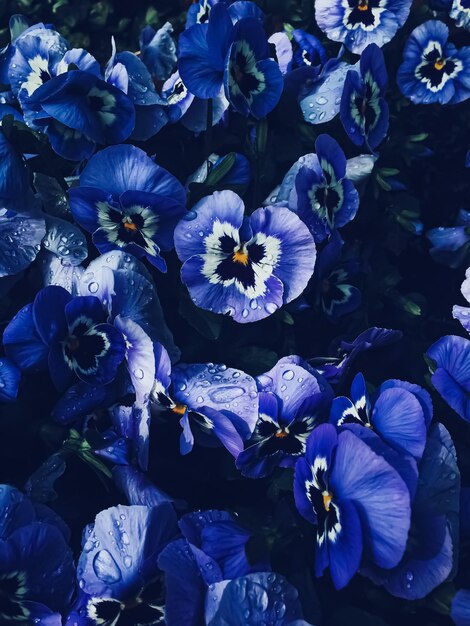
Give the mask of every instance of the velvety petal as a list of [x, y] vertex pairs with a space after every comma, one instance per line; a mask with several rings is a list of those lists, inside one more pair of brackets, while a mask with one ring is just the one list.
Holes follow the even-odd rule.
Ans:
[[183, 187], [173, 175], [163, 168], [157, 165], [143, 150], [131, 145], [120, 145], [106, 148], [95, 155], [89, 162], [80, 176], [80, 187], [92, 187], [106, 191], [116, 197], [131, 189], [170, 197], [184, 205], [186, 200], [186, 193]]
[[470, 626], [470, 592], [464, 589], [460, 589], [453, 598], [450, 615], [456, 626]]
[[69, 189], [70, 206], [74, 219], [79, 223], [81, 227], [92, 234], [100, 225], [98, 217], [98, 203], [103, 203], [108, 204], [111, 198], [110, 194], [106, 191], [95, 188], [82, 186]]
[[150, 557], [154, 558], [153, 573], [147, 570], [146, 574], [155, 576], [157, 572], [156, 558], [170, 538], [172, 533], [176, 533], [176, 518], [171, 505], [164, 504], [150, 509], [145, 506], [125, 506], [119, 505], [100, 512], [95, 518], [95, 522], [90, 531], [85, 533], [85, 541], [79, 561], [78, 567], [82, 572], [82, 589], [91, 595], [108, 596], [118, 599], [135, 596], [148, 580], [143, 580], [143, 567]]
[[233, 424], [243, 439], [247, 439], [253, 431], [258, 417], [258, 395], [254, 379], [240, 370], [228, 368], [224, 365], [204, 364], [193, 364], [191, 365], [179, 365], [173, 371], [173, 378], [175, 398], [195, 411], [201, 411], [201, 407], [205, 406], [227, 417]]
[[178, 626], [182, 624], [189, 626], [200, 626], [204, 618], [204, 601], [207, 588], [203, 580], [194, 556], [186, 540], [180, 539], [170, 543], [160, 554], [158, 558], [158, 567], [165, 572], [166, 595], [165, 616], [168, 626]]
[[419, 459], [423, 452], [426, 439], [426, 428], [423, 410], [417, 398], [410, 392], [402, 388], [390, 388], [384, 390], [377, 399], [374, 406], [371, 420], [375, 430], [392, 446], [402, 452], [410, 454]]
[[381, 457], [376, 454], [363, 442], [350, 432], [344, 431], [339, 433], [334, 465], [331, 477], [331, 490], [340, 500], [351, 499], [355, 503], [361, 517], [364, 534], [365, 547], [374, 563], [383, 567], [393, 567], [399, 562], [403, 555], [407, 541], [410, 524], [410, 498], [408, 488], [395, 470]]
[[421, 405], [425, 419], [426, 427], [429, 427], [431, 423], [433, 414], [433, 406], [431, 397], [429, 393], [419, 385], [396, 379], [391, 379], [383, 382], [379, 389], [380, 394], [384, 389], [393, 388], [402, 388], [412, 393], [417, 398]]
[[44, 343], [49, 345], [66, 337], [68, 330], [66, 317], [64, 312], [66, 305], [73, 299], [68, 291], [61, 287], [50, 286], [43, 289], [38, 292], [33, 303], [33, 316], [37, 331]]
[[308, 485], [312, 480], [313, 476], [311, 466], [306, 460], [305, 458], [301, 458], [297, 461], [295, 469], [294, 490], [295, 503], [298, 510], [303, 517], [312, 524], [317, 524], [317, 518], [311, 501], [308, 496]]
[[147, 400], [154, 383], [155, 377], [155, 360], [153, 356], [153, 343], [149, 336], [145, 333], [139, 325], [129, 318], [125, 318], [118, 315], [114, 321], [116, 328], [121, 331], [126, 343], [126, 358], [128, 366], [128, 370], [136, 393], [137, 402], [143, 402]]
[[19, 490], [9, 485], [2, 484], [0, 487], [0, 539], [5, 540], [18, 528], [28, 525], [36, 519], [35, 511], [33, 505], [30, 500], [25, 497]]
[[297, 297], [302, 293], [313, 273], [316, 255], [316, 249], [314, 240], [308, 229], [304, 224], [294, 213], [283, 207], [269, 207], [256, 210], [249, 219], [254, 234], [261, 233], [277, 239], [280, 243], [281, 254], [276, 266], [273, 271], [275, 276], [281, 280], [284, 286], [283, 302], [289, 302]]
[[333, 582], [336, 589], [340, 589], [346, 586], [358, 570], [361, 561], [363, 548], [362, 529], [359, 515], [354, 503], [349, 500], [343, 500], [338, 503], [340, 530], [334, 534], [334, 538], [329, 534], [327, 539], [330, 564], [330, 571]]
[[216, 97], [220, 90], [223, 79], [223, 67], [220, 63], [220, 59], [212, 58], [212, 53], [207, 40], [207, 32], [208, 28], [207, 24], [196, 24], [185, 31], [180, 35], [179, 42], [178, 68], [182, 79], [188, 90], [196, 96], [203, 99], [212, 98]]
[[19, 311], [13, 318], [6, 327], [3, 333], [3, 343], [7, 356], [22, 370], [37, 370], [44, 369], [47, 363], [48, 348], [41, 339], [37, 331], [33, 315], [33, 304], [28, 304]]

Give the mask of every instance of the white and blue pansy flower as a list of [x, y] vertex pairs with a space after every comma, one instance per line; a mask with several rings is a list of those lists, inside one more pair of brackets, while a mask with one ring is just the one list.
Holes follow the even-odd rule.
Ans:
[[175, 247], [182, 264], [182, 280], [186, 284], [195, 303], [203, 308], [232, 316], [238, 322], [244, 323], [262, 319], [272, 314], [284, 303], [289, 302], [301, 294], [312, 274], [315, 262], [315, 244], [308, 230], [298, 217], [286, 208], [270, 207], [256, 210], [249, 218], [244, 218], [244, 205], [240, 197], [231, 191], [214, 193], [200, 201], [194, 208], [197, 217], [189, 221], [183, 219], [175, 229]]
[[283, 358], [269, 371], [257, 378], [259, 393], [259, 416], [252, 436], [245, 444], [245, 450], [238, 455], [236, 465], [243, 475], [253, 478], [258, 478], [268, 475], [278, 466], [285, 467], [293, 467], [298, 458], [304, 454], [308, 437], [317, 424], [323, 420], [328, 410], [332, 397], [332, 392], [329, 386], [319, 382], [319, 377], [302, 365], [291, 361], [299, 357], [290, 357], [289, 360]]
[[83, 593], [78, 599], [76, 608], [69, 618], [85, 613], [88, 619], [87, 623], [97, 626], [112, 624], [116, 626], [129, 626], [133, 624], [160, 624], [164, 622], [164, 597], [163, 576], [157, 565], [157, 557], [165, 546], [177, 533], [176, 516], [170, 503], [163, 503], [158, 506], [152, 507], [134, 505], [113, 507], [100, 512], [84, 532], [83, 547], [78, 566], [80, 574], [79, 585]]
[[387, 74], [383, 54], [376, 44], [369, 44], [361, 56], [360, 67], [360, 74], [352, 70], [348, 71], [345, 82], [341, 102], [340, 115], [343, 126], [350, 139], [357, 145], [366, 145], [371, 150], [375, 149], [385, 137], [388, 129], [388, 106], [384, 96], [387, 83]]
[[358, 570], [364, 554], [372, 562], [381, 567], [390, 568], [398, 564], [405, 550], [410, 524], [410, 495], [406, 484], [384, 458], [371, 450], [366, 443], [348, 431], [338, 433], [332, 425], [325, 424], [317, 427], [308, 440], [306, 456], [298, 460], [295, 471], [294, 494], [297, 508], [306, 519], [317, 526], [317, 548], [315, 554], [315, 570], [319, 577], [329, 565], [332, 580], [337, 589], [344, 587]]
[[347, 48], [356, 54], [360, 54], [369, 43], [376, 43], [380, 48], [393, 38], [398, 29], [402, 27], [408, 17], [412, 2], [407, 0], [318, 0], [315, 5], [315, 14], [318, 25], [327, 35], [332, 40], [344, 43]]
[[139, 257], [145, 257], [161, 271], [166, 271], [166, 263], [160, 255], [161, 250], [167, 251], [173, 249], [173, 229], [185, 211], [185, 203], [186, 193], [175, 177], [152, 161], [143, 151], [135, 147], [123, 145], [106, 149], [97, 154], [89, 161], [80, 178], [80, 187], [72, 188], [69, 192], [72, 213], [79, 224], [89, 232], [93, 233], [93, 240], [97, 248], [102, 252], [113, 250], [122, 250]]
[[469, 0], [453, 0], [452, 6], [450, 12], [450, 17], [455, 20], [457, 25], [460, 27], [470, 31], [470, 4]]
[[358, 424], [373, 430], [390, 446], [402, 454], [408, 454], [418, 459], [422, 456], [426, 440], [426, 431], [432, 417], [432, 406], [429, 395], [425, 390], [416, 385], [412, 385], [404, 381], [394, 380], [387, 381], [380, 387], [372, 404], [371, 404], [363, 375], [358, 373], [351, 384], [351, 399], [341, 396], [334, 400], [331, 408], [330, 422], [338, 426], [343, 426], [349, 424]]
[[24, 90], [26, 100], [38, 88], [58, 73], [57, 67], [69, 48], [68, 43], [56, 31], [46, 28], [37, 28], [33, 27], [24, 31], [15, 41], [13, 45], [13, 53], [9, 64], [8, 75], [12, 90], [15, 95]]
[[441, 104], [455, 104], [467, 99], [470, 95], [470, 46], [458, 49], [452, 44], [448, 42], [448, 27], [442, 22], [435, 20], [429, 20], [415, 29], [411, 34], [405, 47], [403, 61], [397, 72], [397, 82], [403, 94], [415, 104], [427, 104], [437, 102]]
[[256, 118], [263, 118], [275, 107], [279, 100], [283, 89], [283, 77], [278, 65], [273, 59], [269, 58], [269, 46], [263, 26], [257, 18], [244, 18], [235, 25], [232, 36], [232, 41], [228, 55], [224, 78], [225, 92], [227, 98], [235, 110], [244, 115], [252, 115]]
[[345, 225], [353, 219], [357, 211], [359, 203], [359, 196], [353, 184], [346, 176], [346, 158], [340, 147], [334, 139], [327, 135], [320, 135], [316, 141], [316, 158], [311, 161], [308, 167], [302, 166], [295, 177], [295, 186], [290, 195], [289, 204], [310, 229], [316, 242], [321, 242], [335, 230]]

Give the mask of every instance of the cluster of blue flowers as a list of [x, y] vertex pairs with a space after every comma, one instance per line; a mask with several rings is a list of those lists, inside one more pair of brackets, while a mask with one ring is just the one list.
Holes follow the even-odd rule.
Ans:
[[[459, 105], [470, 99], [470, 45], [455, 46], [456, 31], [470, 30], [469, 0], [453, 0], [425, 21], [409, 0], [314, 0], [315, 34], [278, 21], [251, 1], [197, 0], [188, 7], [185, 28], [176, 33], [170, 23], [141, 31], [139, 52], [121, 51], [110, 41], [111, 58], [103, 65], [85, 49], [72, 47], [53, 26], [14, 15], [10, 21], [11, 42], [0, 51], [0, 292], [9, 316], [1, 321], [0, 411], [35, 404], [32, 389], [46, 390], [44, 423], [55, 433], [33, 474], [0, 485], [0, 625], [55, 626], [310, 626], [331, 623], [304, 600], [316, 592], [300, 579], [321, 576], [336, 594], [358, 575], [386, 597], [437, 605], [460, 626], [470, 625], [470, 591], [451, 586], [459, 565], [459, 542], [470, 537], [468, 518], [459, 529], [460, 506], [467, 515], [470, 494], [461, 481], [456, 449], [444, 418], [470, 420], [470, 267], [461, 290], [469, 306], [455, 305], [452, 313], [464, 332], [437, 337], [424, 356], [430, 372], [416, 382], [383, 377], [377, 385], [363, 366], [365, 353], [374, 349], [377, 362], [402, 333], [368, 322], [352, 335], [348, 321], [372, 295], [360, 287], [369, 262], [355, 250], [364, 187], [374, 179], [391, 189], [402, 189], [395, 170], [376, 166], [394, 123], [389, 85], [396, 81], [399, 107]], [[290, 325], [306, 311], [338, 334], [328, 356], [310, 355], [299, 340], [286, 340], [274, 357], [247, 364], [245, 344], [225, 360], [220, 328], [245, 329], [254, 345], [260, 324]], [[93, 469], [112, 491], [81, 530], [81, 543], [65, 523], [81, 517], [57, 506], [57, 489], [73, 455]], [[259, 195], [270, 121], [283, 125], [283, 108], [292, 104], [309, 137], [310, 152], [289, 161], [265, 200]], [[191, 458], [197, 455], [217, 477], [221, 493], [235, 483], [245, 506], [224, 507], [223, 493], [208, 494], [198, 511], [157, 472], [191, 474]], [[457, 224], [428, 230], [432, 258], [456, 268], [465, 260], [470, 244], [470, 212], [461, 208]], [[188, 156], [189, 175], [183, 179], [169, 156], [171, 129], [177, 129], [181, 159], [188, 136], [198, 144], [198, 160]], [[228, 133], [231, 121], [244, 137], [233, 151], [215, 152], [214, 134]], [[310, 563], [306, 572], [288, 566], [291, 535], [300, 541]], [[269, 492], [279, 507], [259, 506], [266, 518], [260, 528], [247, 511]], [[192, 350], [194, 319], [215, 335]], [[398, 216], [414, 236], [423, 232], [418, 216], [411, 212]], [[386, 61], [387, 45], [400, 36], [402, 55], [393, 65]], [[157, 464], [162, 440], [173, 465]], [[189, 321], [183, 331], [173, 318], [177, 314]]]

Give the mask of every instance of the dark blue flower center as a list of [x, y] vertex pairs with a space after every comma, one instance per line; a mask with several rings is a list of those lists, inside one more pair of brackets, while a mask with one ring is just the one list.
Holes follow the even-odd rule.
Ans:
[[379, 0], [348, 0], [349, 7], [352, 9], [347, 19], [347, 23], [352, 26], [359, 24], [366, 26], [374, 26], [376, 23], [376, 17], [372, 9], [379, 7]]
[[23, 596], [25, 591], [22, 579], [19, 574], [13, 574], [0, 579], [0, 616], [8, 620], [20, 620], [28, 615], [28, 611], [23, 608], [20, 601]]
[[238, 86], [243, 95], [248, 98], [252, 92], [256, 92], [259, 87], [260, 83], [259, 79], [252, 73], [248, 60], [241, 50], [236, 53], [235, 59], [231, 67], [231, 74], [234, 81]]
[[456, 63], [450, 58], [444, 58], [439, 50], [435, 47], [425, 55], [425, 62], [417, 70], [419, 76], [422, 80], [429, 81], [430, 85], [435, 88], [439, 87], [444, 81], [445, 77], [450, 75], [456, 70]]
[[263, 260], [266, 252], [264, 244], [250, 243], [252, 244], [239, 243], [229, 235], [223, 235], [220, 239], [220, 246], [223, 252], [228, 256], [218, 264], [216, 272], [218, 276], [222, 281], [229, 281], [235, 279], [241, 283], [245, 289], [255, 286], [255, 281], [256, 277], [254, 272], [253, 265]]

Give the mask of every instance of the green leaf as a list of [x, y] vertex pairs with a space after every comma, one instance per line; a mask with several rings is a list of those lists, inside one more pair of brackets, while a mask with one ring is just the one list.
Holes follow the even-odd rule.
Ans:
[[217, 185], [230, 171], [233, 167], [236, 160], [236, 156], [234, 152], [231, 152], [224, 157], [217, 165], [211, 169], [206, 179], [203, 184], [209, 187], [213, 187]]
[[223, 323], [223, 316], [215, 314], [209, 311], [204, 310], [196, 306], [192, 301], [188, 295], [181, 297], [178, 310], [179, 314], [202, 336], [212, 341], [217, 340], [220, 336]]

